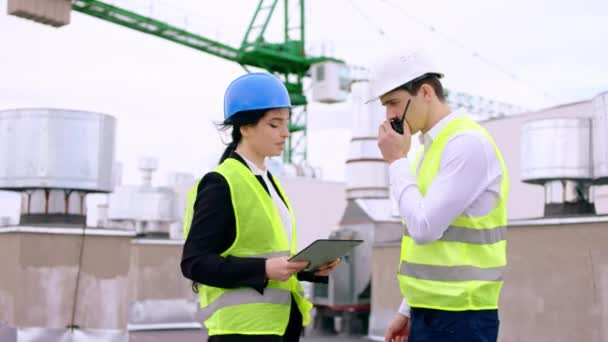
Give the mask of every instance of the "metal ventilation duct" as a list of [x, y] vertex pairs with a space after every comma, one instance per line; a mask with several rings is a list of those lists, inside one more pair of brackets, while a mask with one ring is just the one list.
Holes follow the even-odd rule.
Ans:
[[361, 81], [352, 84], [352, 102], [356, 105], [352, 106], [353, 114], [353, 127], [349, 155], [346, 162], [347, 188], [347, 199], [364, 198], [388, 198], [388, 166], [382, 156], [377, 144], [377, 138], [378, 128], [382, 121], [383, 115], [382, 109], [377, 103], [363, 104], [365, 100], [371, 97], [369, 82]]
[[118, 187], [108, 196], [108, 205], [107, 216], [109, 226], [116, 228], [135, 230], [137, 234], [150, 236], [159, 235], [165, 237], [169, 234], [170, 225], [178, 220], [179, 218], [174, 209], [177, 195], [175, 191], [168, 187], [156, 187], [152, 185], [153, 174], [159, 165], [157, 159], [150, 157], [144, 157], [139, 159], [138, 166], [142, 176], [141, 186], [122, 186]]

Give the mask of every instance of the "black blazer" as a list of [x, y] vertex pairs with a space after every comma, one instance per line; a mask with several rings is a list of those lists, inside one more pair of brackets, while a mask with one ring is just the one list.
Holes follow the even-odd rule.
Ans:
[[[262, 294], [268, 282], [265, 270], [265, 259], [259, 258], [235, 257], [231, 256], [223, 257], [219, 255], [230, 247], [236, 237], [236, 222], [228, 184], [224, 177], [216, 172], [209, 172], [203, 177], [198, 186], [191, 226], [189, 233], [184, 244], [181, 265], [182, 274], [196, 283], [223, 288], [252, 287]], [[327, 277], [319, 277], [309, 272], [299, 272], [298, 280], [327, 283]], [[230, 156], [247, 166], [246, 162], [234, 151]], [[270, 196], [269, 190], [261, 176], [255, 176]], [[272, 184], [279, 195], [285, 201], [271, 177]]]

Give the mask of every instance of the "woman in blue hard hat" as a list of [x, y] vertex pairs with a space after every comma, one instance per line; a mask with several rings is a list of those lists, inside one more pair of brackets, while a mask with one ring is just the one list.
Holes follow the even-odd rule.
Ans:
[[291, 105], [288, 92], [280, 80], [269, 73], [249, 73], [234, 80], [226, 90], [224, 98], [224, 126], [232, 128], [232, 141], [222, 155], [219, 166], [207, 174], [189, 193], [184, 230], [185, 238], [181, 266], [184, 276], [192, 280], [199, 297], [204, 322], [209, 334], [209, 341], [298, 341], [303, 327], [309, 323], [312, 305], [303, 295], [299, 280], [327, 282], [327, 277], [338, 261], [327, 264], [313, 274], [300, 271], [307, 266], [307, 262], [289, 262], [288, 258], [296, 252], [296, 223], [289, 201], [279, 182], [266, 170], [265, 157], [280, 156], [289, 133], [288, 125]]

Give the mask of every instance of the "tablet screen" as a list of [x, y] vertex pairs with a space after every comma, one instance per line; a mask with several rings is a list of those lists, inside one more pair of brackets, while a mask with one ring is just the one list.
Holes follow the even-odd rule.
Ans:
[[303, 270], [308, 271], [313, 270], [326, 263], [336, 259], [341, 258], [350, 252], [355, 247], [363, 242], [363, 240], [342, 240], [320, 239], [315, 241], [291, 258], [288, 260], [293, 261], [308, 261], [311, 263]]

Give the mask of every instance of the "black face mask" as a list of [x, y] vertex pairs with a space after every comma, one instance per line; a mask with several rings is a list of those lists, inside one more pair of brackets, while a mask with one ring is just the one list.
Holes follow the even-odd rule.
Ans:
[[407, 111], [411, 101], [411, 99], [409, 99], [407, 103], [401, 119], [396, 118], [391, 120], [390, 123], [393, 130], [400, 134], [403, 134], [403, 123], [405, 119]]

